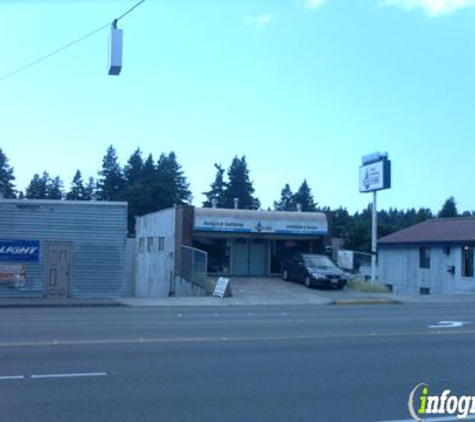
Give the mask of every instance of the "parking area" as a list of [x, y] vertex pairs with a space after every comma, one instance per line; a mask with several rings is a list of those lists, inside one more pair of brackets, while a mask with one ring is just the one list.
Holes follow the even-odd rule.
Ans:
[[340, 290], [313, 288], [307, 288], [303, 285], [295, 282], [287, 282], [278, 277], [233, 277], [231, 280], [231, 285], [234, 298], [242, 300], [265, 303], [269, 302], [294, 304], [321, 304], [338, 300], [358, 299], [369, 295], [367, 294], [347, 289]]
[[251, 304], [326, 304], [341, 301], [361, 300], [390, 298], [393, 295], [387, 294], [378, 294], [361, 292], [345, 288], [341, 290], [313, 288], [307, 288], [303, 285], [295, 282], [287, 282], [280, 278], [276, 277], [242, 278], [234, 276], [231, 280], [231, 286], [233, 294], [233, 299]]

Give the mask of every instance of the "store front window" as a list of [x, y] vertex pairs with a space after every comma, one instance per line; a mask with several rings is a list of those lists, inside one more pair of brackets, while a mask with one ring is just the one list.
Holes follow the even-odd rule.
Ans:
[[289, 240], [276, 240], [271, 242], [271, 274], [281, 274], [283, 270], [283, 265], [285, 260], [292, 255], [296, 253], [310, 253], [312, 246], [311, 247], [312, 242], [304, 240], [299, 241]]
[[199, 240], [195, 240], [193, 246], [208, 253], [208, 273], [213, 274], [230, 274], [230, 242], [226, 239], [201, 239]]

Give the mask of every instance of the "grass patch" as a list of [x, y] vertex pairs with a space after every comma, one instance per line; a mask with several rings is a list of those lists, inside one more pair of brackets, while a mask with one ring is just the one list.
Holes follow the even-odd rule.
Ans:
[[353, 281], [349, 281], [346, 286], [349, 289], [370, 293], [391, 293], [388, 287], [384, 285], [375, 283], [375, 284], [369, 283], [371, 282], [354, 280]]

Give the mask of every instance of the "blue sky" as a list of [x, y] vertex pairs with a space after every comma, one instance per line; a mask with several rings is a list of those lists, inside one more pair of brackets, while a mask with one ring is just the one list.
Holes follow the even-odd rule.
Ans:
[[[87, 176], [96, 176], [107, 146], [114, 143], [123, 163], [137, 147], [156, 156], [174, 149], [189, 179], [197, 205], [214, 177], [214, 161], [228, 166], [234, 155], [247, 155], [257, 193], [266, 207], [277, 199], [285, 182], [296, 188], [306, 177], [320, 205], [347, 207], [352, 212], [367, 206], [371, 196], [358, 193], [358, 169], [362, 155], [376, 151], [388, 151], [393, 163], [393, 189], [379, 194], [379, 206], [405, 208], [427, 206], [437, 211], [448, 196], [454, 195], [461, 209], [475, 209], [475, 1], [465, 0], [241, 0], [233, 2], [218, 0], [148, 0], [118, 24], [124, 31], [124, 69], [119, 77], [107, 76], [108, 29], [53, 57], [0, 83], [0, 145], [14, 165], [18, 188], [24, 188], [34, 173], [46, 170], [63, 178], [68, 186], [77, 167]], [[107, 23], [133, 5], [134, 1], [33, 1], [0, 1], [1, 76]]]

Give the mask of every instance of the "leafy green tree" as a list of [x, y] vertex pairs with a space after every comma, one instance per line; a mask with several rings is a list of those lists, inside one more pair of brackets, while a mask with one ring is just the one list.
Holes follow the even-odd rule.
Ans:
[[81, 172], [80, 170], [77, 170], [73, 178], [70, 190], [67, 194], [66, 197], [67, 200], [88, 200], [88, 194], [85, 187]]
[[252, 181], [250, 179], [248, 166], [245, 155], [240, 158], [236, 156], [233, 160], [228, 172], [228, 181], [224, 196], [223, 208], [234, 208], [234, 200], [236, 197], [239, 201], [239, 207], [242, 209], [260, 209], [260, 203], [259, 199], [253, 196], [255, 192]]
[[342, 238], [344, 239], [348, 237], [348, 232], [352, 219], [347, 209], [341, 207], [330, 212], [332, 225], [332, 236]]
[[103, 159], [102, 169], [99, 173], [99, 179], [97, 185], [97, 195], [99, 200], [108, 201], [119, 201], [124, 199], [125, 181], [124, 175], [121, 166], [120, 166], [115, 148], [111, 145], [109, 146]]
[[274, 209], [277, 211], [296, 211], [296, 204], [294, 195], [291, 188], [289, 184], [286, 184], [281, 192], [281, 196], [279, 201], [274, 202]]
[[307, 212], [315, 212], [317, 209], [317, 204], [314, 199], [311, 189], [308, 184], [305, 179], [299, 189], [294, 196], [294, 200], [296, 204], [301, 204], [302, 208], [302, 211]]
[[11, 199], [16, 197], [16, 192], [15, 187], [13, 183], [15, 179], [14, 173], [14, 169], [10, 166], [8, 157], [5, 154], [1, 148], [0, 149], [0, 196], [6, 199]]
[[456, 204], [456, 202], [453, 196], [451, 196], [451, 197], [447, 199], [443, 205], [442, 209], [439, 211], [438, 216], [440, 218], [451, 218], [458, 217], [458, 212]]
[[224, 205], [226, 200], [225, 197], [225, 193], [227, 185], [224, 179], [225, 171], [221, 165], [215, 163], [216, 173], [215, 179], [211, 185], [209, 191], [202, 193], [206, 196], [206, 200], [203, 204], [204, 207], [211, 207], [213, 199], [216, 199], [218, 206]]

